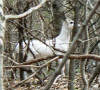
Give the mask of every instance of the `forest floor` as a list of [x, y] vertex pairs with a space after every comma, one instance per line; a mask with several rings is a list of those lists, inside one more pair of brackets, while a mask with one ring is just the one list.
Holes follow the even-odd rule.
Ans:
[[[6, 83], [7, 87], [7, 89], [5, 90], [43, 90], [49, 79], [48, 77], [46, 80], [45, 79], [43, 85], [37, 84], [36, 81], [37, 81], [35, 78], [35, 82], [33, 79], [31, 79], [32, 83], [31, 84], [29, 83], [30, 81], [27, 82], [22, 85], [18, 85], [20, 86], [16, 88], [12, 88], [14, 85], [18, 83], [18, 81], [13, 81], [15, 80], [11, 81], [13, 80], [9, 81], [9, 85], [11, 86], [8, 86], [8, 82]], [[56, 83], [55, 83], [51, 86], [50, 90], [69, 90], [67, 89], [68, 87], [68, 82], [67, 77], [63, 77], [61, 76], [57, 79]], [[74, 82], [76, 83], [75, 86], [75, 90], [82, 90], [80, 89], [81, 83], [80, 77], [81, 78], [80, 76], [82, 75], [78, 74], [74, 77], [77, 78]], [[34, 82], [34, 83], [33, 84], [33, 82]], [[9, 87], [10, 87], [10, 88], [9, 89]]]
[[[44, 83], [42, 85], [37, 83], [38, 80], [36, 79], [32, 79], [28, 81], [22, 85], [20, 85], [16, 88], [11, 88], [18, 83], [18, 81], [14, 81], [14, 80], [9, 81], [9, 83], [7, 82], [5, 83], [7, 87], [6, 90], [44, 90], [44, 88], [47, 83], [49, 79], [48, 77], [45, 81], [44, 79]], [[50, 90], [68, 90], [68, 81], [67, 77], [63, 77], [61, 76], [57, 79], [56, 83], [51, 86]], [[82, 82], [80, 73], [79, 72], [76, 76], [75, 74], [75, 78], [73, 82], [74, 82], [75, 90], [82, 90], [83, 85]], [[100, 90], [100, 87], [100, 86], [99, 87], [99, 88], [96, 88], [98, 89], [92, 87], [90, 90]], [[97, 83], [94, 83], [93, 86], [96, 86], [97, 84]], [[100, 84], [99, 82], [98, 85]], [[31, 82], [33, 83], [30, 83]]]

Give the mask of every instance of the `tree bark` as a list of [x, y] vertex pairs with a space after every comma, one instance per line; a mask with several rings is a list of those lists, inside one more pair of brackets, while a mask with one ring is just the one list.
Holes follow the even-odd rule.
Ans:
[[4, 90], [3, 81], [3, 58], [4, 46], [4, 42], [5, 30], [6, 26], [5, 25], [5, 20], [3, 12], [3, 0], [0, 0], [0, 90]]
[[[19, 38], [19, 60], [18, 58], [19, 62], [19, 63], [23, 63], [23, 52], [24, 54], [23, 49], [23, 28], [20, 26], [18, 26]], [[24, 80], [24, 72], [21, 68], [19, 72], [21, 73], [19, 73], [20, 75], [20, 80]], [[18, 22], [21, 24], [22, 24], [22, 19]]]

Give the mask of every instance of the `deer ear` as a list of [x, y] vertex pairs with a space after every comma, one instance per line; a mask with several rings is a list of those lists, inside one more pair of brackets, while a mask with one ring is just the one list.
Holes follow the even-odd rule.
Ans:
[[68, 19], [66, 19], [67, 24], [68, 23]]

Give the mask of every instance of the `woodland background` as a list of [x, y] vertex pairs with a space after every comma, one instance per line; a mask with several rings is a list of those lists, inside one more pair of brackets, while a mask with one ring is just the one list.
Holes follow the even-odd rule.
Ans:
[[[49, 90], [47, 89], [54, 90], [99, 90], [100, 86], [100, 62], [99, 64], [100, 56], [100, 42], [99, 38], [100, 34], [100, 0], [47, 0], [42, 6], [42, 7], [38, 9], [24, 17], [16, 19], [12, 18], [8, 19], [6, 22], [5, 36], [4, 43], [4, 53], [3, 51], [4, 63], [3, 70], [4, 84], [5, 90]], [[26, 62], [27, 52], [25, 56], [24, 53], [22, 41], [28, 40], [30, 41], [36, 39], [43, 41], [47, 39], [51, 39], [59, 35], [62, 24], [62, 20], [66, 19], [64, 18], [70, 18], [75, 21], [74, 22], [74, 28], [72, 32], [71, 46], [69, 51], [66, 53], [66, 57], [70, 58], [71, 59], [69, 76], [59, 78], [58, 82], [54, 85], [52, 80], [56, 77], [56, 75], [55, 71], [58, 65], [58, 64], [54, 58], [57, 56], [42, 58], [40, 58], [37, 62], [33, 57], [33, 62], [31, 63], [27, 62], [26, 66], [25, 64], [20, 65], [20, 63]], [[23, 13], [33, 7], [38, 5], [43, 0], [0, 0], [4, 2], [3, 7], [4, 15], [18, 15]], [[47, 64], [43, 67], [39, 68], [33, 68], [33, 72], [31, 69], [32, 64], [33, 65], [42, 66], [43, 64]], [[24, 80], [24, 75], [23, 71], [29, 73], [29, 77], [32, 76], [31, 78], [25, 79]], [[15, 53], [15, 49], [18, 43], [19, 43], [19, 53]], [[80, 29], [78, 28], [77, 27], [77, 23], [81, 25]], [[48, 62], [52, 59], [54, 59], [55, 60], [49, 63]], [[30, 51], [28, 48], [26, 52]]]

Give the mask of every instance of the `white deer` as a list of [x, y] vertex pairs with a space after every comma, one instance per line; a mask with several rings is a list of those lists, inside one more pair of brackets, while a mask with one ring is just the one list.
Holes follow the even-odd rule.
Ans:
[[[65, 19], [67, 20], [63, 21], [61, 31], [59, 35], [55, 38], [54, 37], [55, 44], [55, 48], [56, 48], [60, 50], [67, 51], [69, 47], [71, 33], [73, 28], [74, 22], [74, 21], [70, 19]], [[56, 55], [63, 55], [65, 54], [59, 51], [54, 51], [51, 46], [53, 46], [53, 40], [46, 40], [46, 44], [45, 44], [42, 42], [38, 40], [33, 40], [29, 43], [29, 47], [36, 57], [37, 58], [48, 56], [52, 56], [55, 52]], [[30, 54], [29, 52], [28, 55], [26, 56], [28, 56], [27, 60], [30, 60], [34, 57], [30, 56]], [[61, 74], [65, 75], [64, 68], [63, 66], [61, 73]], [[59, 65], [61, 63], [62, 59], [57, 60], [59, 61]], [[23, 45], [26, 46], [26, 45], [23, 41]], [[17, 52], [19, 50], [17, 45]], [[68, 60], [66, 64], [68, 65]], [[27, 40], [26, 43], [28, 42]]]

